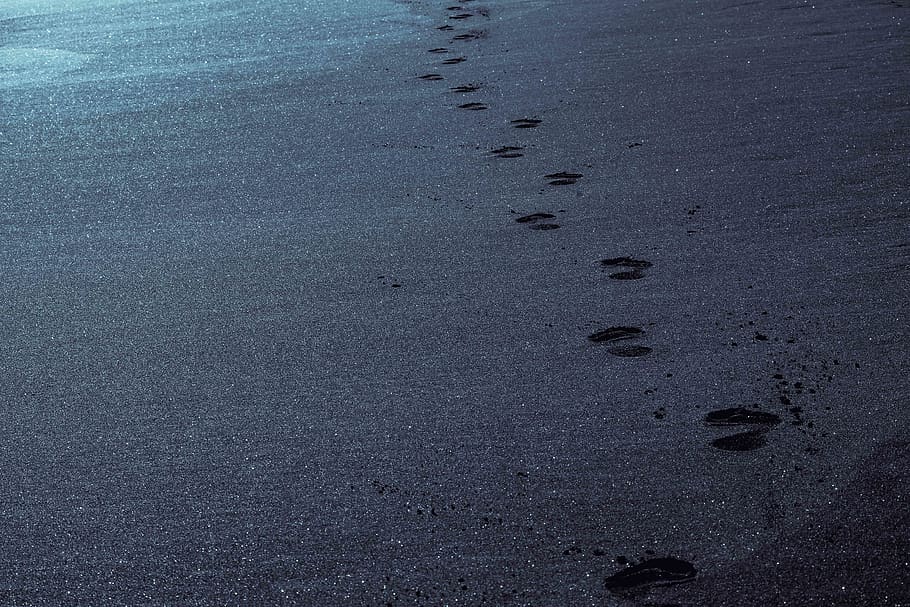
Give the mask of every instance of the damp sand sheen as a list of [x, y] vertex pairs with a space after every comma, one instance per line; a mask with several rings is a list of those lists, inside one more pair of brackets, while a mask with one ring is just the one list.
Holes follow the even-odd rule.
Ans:
[[92, 61], [93, 55], [75, 52], [62, 49], [44, 48], [0, 48], [0, 87], [7, 88], [13, 88], [52, 83], [69, 73], [79, 70]]

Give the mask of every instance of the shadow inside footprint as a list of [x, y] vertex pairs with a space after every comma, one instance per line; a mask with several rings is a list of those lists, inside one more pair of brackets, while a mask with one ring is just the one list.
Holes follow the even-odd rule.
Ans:
[[441, 48], [437, 48], [429, 49], [428, 53], [434, 53], [438, 54], [443, 53], [447, 53], [450, 51], [446, 48], [440, 47]]
[[616, 346], [608, 349], [608, 353], [615, 356], [622, 357], [640, 357], [648, 355], [653, 351], [652, 348], [644, 346]]
[[524, 155], [519, 151], [525, 148], [519, 146], [504, 146], [490, 151], [490, 154], [499, 158], [518, 158]]
[[445, 60], [441, 62], [444, 65], [451, 65], [458, 64], [467, 60], [466, 59], [465, 57], [455, 57], [457, 58], [453, 58]]
[[653, 264], [647, 261], [634, 259], [629, 257], [620, 257], [601, 260], [601, 265], [607, 267], [625, 267], [630, 269], [609, 274], [609, 278], [617, 280], [636, 280], [646, 277], [642, 270], [651, 267]]
[[578, 179], [584, 176], [578, 173], [564, 172], [559, 172], [545, 175], [545, 179], [550, 179], [549, 184], [554, 186], [571, 185], [575, 183]]
[[449, 88], [451, 92], [456, 93], [468, 93], [475, 92], [481, 88], [477, 85], [462, 85], [458, 86]]
[[738, 425], [775, 425], [781, 422], [781, 418], [777, 415], [772, 413], [739, 407], [725, 409], [712, 411], [707, 414], [704, 419], [705, 423], [709, 425], [719, 426]]
[[629, 327], [617, 326], [596, 332], [588, 336], [589, 340], [596, 343], [602, 343], [611, 342], [638, 337], [645, 332], [637, 327]]
[[474, 31], [466, 33], [457, 35], [452, 38], [453, 41], [465, 41], [472, 40], [480, 38], [483, 34], [480, 32], [472, 32]]
[[601, 265], [608, 267], [617, 267], [615, 266], [639, 269], [644, 269], [652, 267], [653, 263], [643, 260], [639, 260], [628, 257], [619, 257], [615, 258], [612, 258], [601, 260]]
[[542, 220], [555, 218], [555, 215], [548, 213], [542, 212], [538, 212], [517, 218], [515, 221], [519, 223], [530, 223], [532, 224]]
[[718, 449], [728, 451], [750, 451], [764, 447], [767, 443], [766, 435], [767, 429], [758, 429], [719, 438], [711, 442], [712, 446]]
[[456, 106], [460, 109], [472, 110], [476, 111], [489, 109], [487, 105], [483, 103], [473, 102], [462, 104]]
[[510, 122], [515, 128], [520, 128], [524, 129], [529, 128], [535, 128], [542, 123], [542, 120], [536, 119], [523, 118], [521, 119], [517, 119]]
[[631, 566], [606, 578], [605, 583], [606, 589], [613, 593], [629, 593], [653, 586], [674, 584], [692, 581], [697, 576], [697, 569], [689, 562], [671, 557], [649, 559], [636, 565]]
[[428, 81], [434, 81], [443, 80], [444, 78], [442, 75], [433, 73], [434, 74], [427, 74], [419, 76], [416, 78]]

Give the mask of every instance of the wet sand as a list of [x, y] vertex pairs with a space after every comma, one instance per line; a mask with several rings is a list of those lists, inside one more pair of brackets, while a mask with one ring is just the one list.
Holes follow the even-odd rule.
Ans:
[[[226, 69], [212, 77], [148, 76], [149, 105], [102, 84], [61, 87], [50, 102], [4, 92], [13, 116], [3, 165], [4, 383], [3, 577], [0, 604], [566, 605], [908, 605], [907, 394], [908, 165], [907, 8], [896, 2], [635, 3], [480, 0], [462, 3], [404, 2], [409, 12], [359, 26], [395, 30], [304, 74], [288, 53], [256, 78]], [[94, 114], [71, 96], [76, 90], [113, 108]], [[288, 17], [281, 44], [293, 42], [294, 18]], [[5, 23], [9, 36], [34, 22]]]

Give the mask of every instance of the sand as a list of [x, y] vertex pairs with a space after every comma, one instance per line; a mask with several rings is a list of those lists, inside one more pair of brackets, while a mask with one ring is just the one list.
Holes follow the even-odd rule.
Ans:
[[[906, 8], [901, 2], [647, 2], [479, 0], [460, 4], [414, 1], [377, 9], [378, 17], [350, 16], [350, 43], [296, 47], [294, 6], [277, 23], [222, 7], [230, 27], [274, 28], [276, 42], [242, 65], [220, 46], [203, 69], [188, 28], [200, 15], [174, 9], [170, 28], [144, 35], [178, 42], [179, 68], [126, 66], [111, 51], [86, 64], [83, 38], [61, 41], [55, 57], [80, 56], [79, 65], [47, 64], [39, 82], [1, 92], [9, 117], [2, 154], [3, 296], [3, 460], [0, 604], [231, 605], [908, 605], [908, 328], [908, 109]], [[10, 48], [30, 48], [16, 36], [98, 15], [88, 10], [3, 21]], [[150, 48], [132, 31], [123, 52]], [[313, 52], [320, 69], [297, 69]]]

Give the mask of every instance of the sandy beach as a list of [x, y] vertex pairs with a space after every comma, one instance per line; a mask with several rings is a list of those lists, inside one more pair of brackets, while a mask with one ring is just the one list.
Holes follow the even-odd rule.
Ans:
[[0, 9], [0, 272], [2, 276], [0, 542], [0, 605], [181, 605], [850, 606], [910, 606], [910, 393], [907, 307], [910, 270], [910, 97], [906, 2], [505, 0], [296, 3], [78, 1], [70, 8], [18, 0]]

